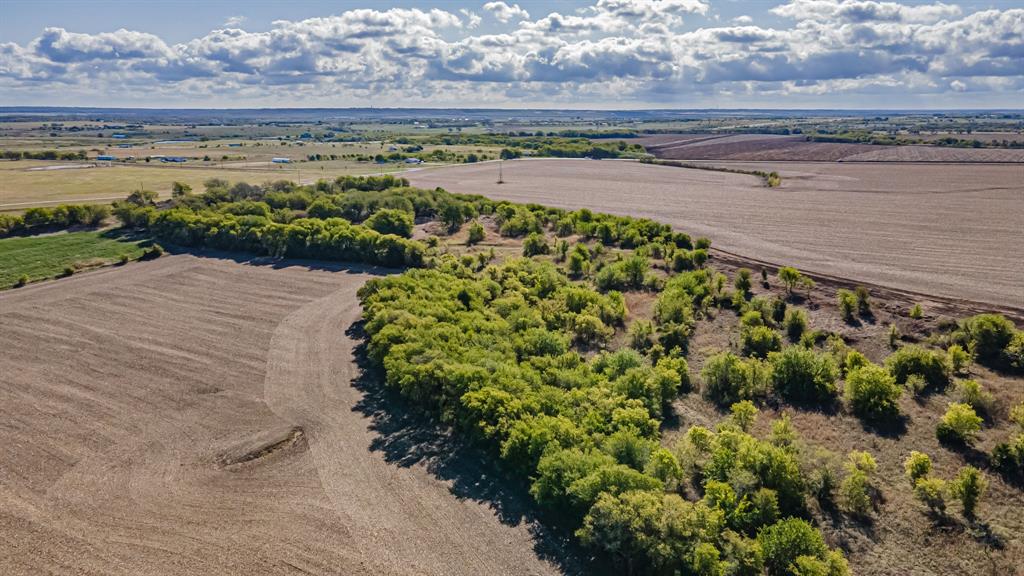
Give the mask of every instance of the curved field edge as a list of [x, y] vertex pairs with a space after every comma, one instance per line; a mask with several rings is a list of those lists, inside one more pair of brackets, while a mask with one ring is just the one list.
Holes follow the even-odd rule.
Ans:
[[379, 418], [365, 404], [373, 389], [351, 387], [360, 370], [352, 363], [355, 341], [341, 333], [361, 314], [354, 292], [379, 270], [341, 265], [237, 259], [221, 253], [203, 257], [182, 254], [1, 293], [0, 411], [6, 423], [0, 458], [5, 471], [0, 477], [0, 530], [6, 542], [1, 562], [10, 573], [89, 571], [117, 574], [159, 573], [290, 574], [296, 571], [355, 574], [453, 574], [510, 573], [528, 565], [537, 574], [555, 573], [549, 561], [539, 559], [529, 521], [500, 516], [489, 502], [457, 489], [458, 475], [439, 480], [428, 457], [407, 466], [393, 460], [379, 443], [406, 438], [409, 454], [424, 449], [399, 425], [383, 436]]

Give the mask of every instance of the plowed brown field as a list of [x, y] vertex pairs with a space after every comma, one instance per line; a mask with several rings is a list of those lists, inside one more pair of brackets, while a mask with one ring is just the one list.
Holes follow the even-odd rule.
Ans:
[[439, 455], [452, 449], [450, 438], [410, 431], [379, 405], [378, 393], [354, 384], [360, 372], [353, 361], [353, 342], [344, 331], [361, 316], [355, 292], [374, 272], [360, 269], [313, 269], [300, 265], [278, 268], [223, 259], [178, 255], [0, 293], [0, 574], [281, 574], [408, 575], [549, 574], [557, 571], [535, 553], [538, 541], [531, 523], [494, 505], [493, 494], [477, 497], [488, 478], [481, 472], [461, 479]]
[[1024, 163], [1024, 150], [1018, 149], [957, 148], [919, 145], [907, 146], [891, 146], [851, 143], [807, 142], [804, 136], [762, 135], [758, 134], [708, 135], [681, 134], [642, 137], [630, 141], [644, 146], [651, 154], [664, 159], [692, 160], [779, 161], [903, 162]]
[[504, 163], [504, 184], [496, 185], [498, 165], [490, 163], [421, 170], [407, 174], [413, 185], [428, 188], [440, 186], [450, 191], [569, 208], [581, 208], [656, 219], [696, 236], [709, 236], [716, 247], [748, 257], [818, 272], [922, 293], [1024, 308], [1024, 268], [1019, 249], [1024, 239], [1024, 165], [853, 164], [736, 163], [729, 166], [781, 171], [783, 182], [781, 188], [767, 188], [754, 176], [615, 161], [569, 160], [523, 160]]

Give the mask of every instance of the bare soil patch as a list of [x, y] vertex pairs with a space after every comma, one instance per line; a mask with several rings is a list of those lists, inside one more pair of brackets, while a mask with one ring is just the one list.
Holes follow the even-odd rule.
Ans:
[[493, 163], [422, 170], [408, 175], [413, 185], [430, 189], [439, 186], [453, 192], [481, 194], [495, 198], [651, 218], [669, 224], [692, 235], [712, 238], [717, 249], [774, 264], [793, 265], [805, 270], [932, 295], [1024, 309], [1024, 266], [1013, 246], [1024, 244], [1024, 166], [1012, 165], [886, 164], [713, 163], [734, 167], [779, 171], [784, 179], [780, 188], [765, 188], [758, 177], [619, 161], [560, 160], [528, 160], [504, 162], [504, 184], [497, 184], [497, 167]]
[[959, 148], [917, 145], [905, 146], [891, 146], [853, 143], [809, 142], [803, 135], [768, 135], [748, 134], [726, 135], [664, 135], [640, 138], [634, 141], [645, 146], [649, 152], [659, 158], [683, 160], [808, 161], [847, 162], [907, 162], [1024, 163], [1024, 150], [1012, 149]]
[[491, 479], [488, 471], [450, 458], [446, 433], [383, 415], [399, 413], [355, 365], [355, 341], [344, 331], [361, 316], [355, 292], [375, 270], [302, 264], [275, 265], [178, 254], [153, 261], [93, 272], [0, 294], [0, 539], [0, 572], [7, 574], [71, 573], [92, 574], [549, 574], [557, 572], [525, 505]]

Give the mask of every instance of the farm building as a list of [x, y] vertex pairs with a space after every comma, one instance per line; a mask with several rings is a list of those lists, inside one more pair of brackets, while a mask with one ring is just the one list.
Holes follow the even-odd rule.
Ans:
[[280, 157], [276, 157], [271, 160], [273, 163], [277, 163], [282, 164], [291, 163], [291, 160], [288, 158]]
[[115, 156], [109, 155], [98, 155], [95, 160], [102, 161], [113, 161], [117, 159]]
[[161, 162], [166, 162], [183, 163], [187, 161], [186, 157], [176, 156], [164, 156], [159, 158]]
[[418, 158], [406, 158], [404, 162], [408, 164], [417, 164], [422, 163], [422, 160]]

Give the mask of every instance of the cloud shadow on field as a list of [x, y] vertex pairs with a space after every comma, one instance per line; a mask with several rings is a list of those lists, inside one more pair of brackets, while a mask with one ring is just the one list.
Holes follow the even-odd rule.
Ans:
[[380, 453], [386, 462], [402, 467], [422, 466], [438, 480], [449, 484], [449, 490], [457, 498], [483, 503], [493, 510], [499, 521], [508, 526], [527, 525], [533, 538], [534, 550], [538, 557], [550, 563], [563, 574], [575, 575], [603, 573], [588, 562], [569, 531], [541, 523], [540, 514], [528, 492], [528, 483], [516, 480], [510, 471], [504, 469], [494, 455], [457, 437], [454, 432], [424, 414], [383, 384], [383, 374], [376, 370], [367, 356], [362, 321], [350, 326], [346, 333], [352, 340], [361, 341], [354, 352], [361, 374], [351, 385], [365, 395], [353, 409], [371, 420], [370, 428], [377, 436], [371, 445], [371, 450]]

